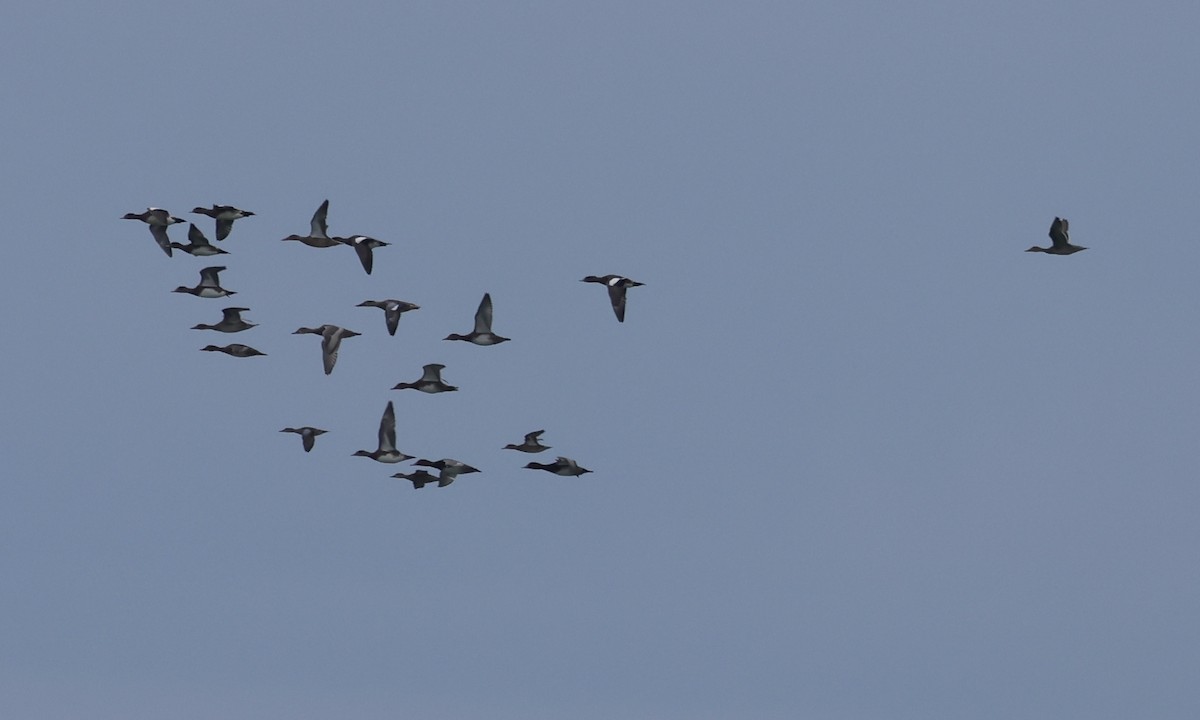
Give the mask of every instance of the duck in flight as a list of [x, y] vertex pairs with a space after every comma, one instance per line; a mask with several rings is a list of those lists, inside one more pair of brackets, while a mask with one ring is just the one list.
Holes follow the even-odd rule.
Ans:
[[417, 466], [431, 467], [439, 470], [438, 481], [438, 487], [444, 487], [450, 484], [461, 474], [481, 472], [480, 470], [460, 461], [448, 458], [435, 461], [431, 461], [424, 459], [419, 459], [412, 465]]
[[216, 240], [221, 241], [228, 237], [231, 231], [233, 222], [238, 219], [254, 216], [253, 212], [241, 210], [235, 207], [213, 204], [212, 208], [195, 207], [191, 212], [195, 214], [201, 214], [213, 218], [216, 222]]
[[520, 444], [506, 444], [503, 449], [511, 449], [529, 453], [539, 453], [552, 448], [541, 443], [539, 438], [546, 431], [541, 430], [528, 433], [524, 437], [524, 441]]
[[297, 241], [314, 248], [328, 248], [341, 244], [341, 240], [329, 237], [326, 219], [330, 200], [326, 199], [318, 208], [313, 215], [310, 222], [310, 234], [303, 236], [294, 234], [281, 239], [285, 241]]
[[510, 340], [492, 332], [491, 328], [493, 313], [493, 305], [489, 293], [485, 293], [478, 307], [474, 317], [474, 329], [471, 333], [464, 335], [453, 333], [446, 337], [445, 340], [458, 340], [470, 342], [477, 345], [484, 346], [494, 345]]
[[182, 286], [177, 287], [173, 292], [192, 294], [202, 298], [214, 298], [230, 296], [237, 293], [221, 288], [219, 281], [219, 273], [227, 269], [222, 266], [214, 266], [199, 270], [201, 279], [198, 285], [192, 289]]
[[559, 456], [554, 463], [544, 464], [543, 463], [531, 462], [524, 467], [528, 469], [535, 469], [547, 471], [562, 476], [579, 476], [583, 474], [593, 472], [580, 466], [572, 459]]
[[265, 356], [266, 354], [252, 347], [242, 344], [234, 343], [224, 346], [208, 345], [200, 350], [202, 351], [217, 352], [222, 352], [234, 357], [244, 358], [258, 356]]
[[186, 222], [182, 219], [172, 216], [167, 210], [159, 208], [149, 208], [143, 213], [127, 213], [121, 218], [129, 220], [139, 220], [147, 224], [153, 237], [159, 246], [169, 258], [173, 255], [172, 246], [167, 233], [167, 228], [172, 224]]
[[401, 315], [405, 312], [421, 309], [418, 305], [403, 301], [392, 299], [383, 300], [368, 300], [358, 303], [357, 307], [376, 307], [385, 311], [385, 320], [389, 335], [395, 335]]
[[348, 238], [337, 238], [337, 241], [352, 247], [355, 251], [365, 271], [369, 275], [372, 273], [373, 265], [373, 249], [380, 247], [384, 247], [390, 244], [364, 235], [355, 235]]
[[194, 224], [190, 224], [188, 234], [189, 244], [186, 245], [176, 242], [169, 243], [172, 248], [177, 249], [196, 257], [205, 257], [220, 254], [228, 254], [226, 251], [211, 244], [198, 227]]
[[294, 428], [290, 427], [282, 429], [280, 432], [294, 433], [301, 436], [303, 447], [305, 452], [311, 452], [314, 446], [316, 437], [328, 431], [321, 429], [309, 426]]
[[1057, 255], [1069, 255], [1088, 248], [1071, 244], [1069, 236], [1069, 223], [1067, 219], [1055, 217], [1049, 231], [1049, 236], [1052, 241], [1051, 247], [1045, 248], [1034, 246], [1028, 249], [1027, 252], [1038, 252]]
[[441, 371], [445, 366], [441, 364], [428, 364], [423, 366], [423, 374], [417, 381], [410, 383], [401, 382], [394, 386], [392, 390], [413, 389], [432, 394], [459, 390], [456, 386], [449, 385], [442, 380]]
[[378, 432], [378, 448], [373, 451], [361, 450], [354, 452], [353, 456], [367, 457], [381, 463], [392, 464], [402, 462], [413, 457], [405, 454], [396, 449], [395, 415], [393, 402], [389, 401], [381, 419]]
[[587, 276], [581, 280], [585, 282], [604, 284], [607, 288], [613, 310], [619, 322], [624, 322], [626, 301], [626, 292], [628, 288], [640, 286], [644, 284], [625, 277], [613, 274], [602, 276]]
[[242, 308], [232, 307], [222, 309], [223, 317], [217, 324], [198, 324], [192, 327], [192, 329], [199, 330], [213, 330], [221, 332], [230, 333], [240, 332], [256, 326], [257, 324], [247, 322], [241, 318], [240, 313], [249, 311], [249, 308]]
[[440, 487], [439, 477], [424, 470], [420, 470], [409, 473], [396, 473], [391, 476], [394, 478], [398, 478], [410, 480], [413, 484], [414, 489], [422, 489], [426, 484], [433, 483], [437, 483]]
[[346, 338], [359, 336], [360, 333], [330, 324], [325, 324], [315, 328], [300, 327], [292, 334], [317, 334], [322, 336], [322, 356], [324, 373], [330, 375], [337, 361], [341, 341]]

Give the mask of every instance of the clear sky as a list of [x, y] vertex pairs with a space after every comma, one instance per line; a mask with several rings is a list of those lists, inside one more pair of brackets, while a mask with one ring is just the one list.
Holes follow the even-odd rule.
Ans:
[[[1200, 6], [1184, 2], [804, 2], [213, 2], [17, 3], [0, 26], [0, 179], [6, 221], [0, 292], [8, 321], [0, 387], [0, 716], [18, 718], [832, 718], [1194, 718], [1200, 716], [1200, 503], [1197, 240]], [[213, 228], [192, 206], [229, 203], [258, 213], [236, 223], [221, 261], [160, 253], [143, 224], [118, 219], [153, 205]], [[354, 450], [371, 448], [386, 401], [396, 401], [399, 449], [418, 456], [460, 458], [484, 471], [418, 492]], [[368, 277], [350, 250], [284, 243], [328, 197], [330, 231], [385, 239]], [[551, 449], [595, 471], [577, 479], [522, 469], [531, 456], [499, 449], [542, 427]], [[353, 328], [331, 377], [322, 374], [318, 339], [292, 330], [325, 322]], [[500, 347], [441, 341], [466, 331], [483, 292], [491, 292]], [[1066, 258], [1027, 253], [1062, 215], [1086, 251]], [[610, 272], [634, 277], [625, 324], [615, 322], [603, 288], [578, 281]], [[434, 361], [461, 391], [437, 396], [389, 389]], [[232, 302], [172, 294], [218, 263]], [[218, 319], [224, 306], [244, 306], [256, 328], [235, 336], [189, 329]], [[381, 312], [356, 303], [390, 296], [420, 304], [389, 338]], [[281, 427], [307, 424], [329, 429], [309, 455]], [[269, 355], [241, 360], [197, 349], [236, 340]]]

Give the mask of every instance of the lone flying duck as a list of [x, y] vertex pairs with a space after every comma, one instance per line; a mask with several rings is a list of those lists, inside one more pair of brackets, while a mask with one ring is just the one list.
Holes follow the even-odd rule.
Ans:
[[602, 276], [588, 276], [582, 279], [583, 282], [596, 283], [606, 285], [613, 310], [619, 322], [624, 322], [626, 301], [626, 292], [628, 288], [640, 286], [644, 284], [625, 277], [613, 274]]
[[470, 342], [477, 345], [484, 346], [495, 345], [510, 340], [492, 332], [491, 328], [493, 315], [493, 305], [489, 293], [485, 293], [478, 307], [474, 317], [474, 329], [471, 333], [464, 335], [453, 333], [446, 337], [445, 340], [458, 340]]
[[1030, 248], [1025, 252], [1038, 252], [1056, 255], [1069, 255], [1088, 248], [1071, 244], [1069, 240], [1069, 223], [1067, 219], [1055, 217], [1049, 231], [1049, 236], [1052, 241], [1051, 247], [1045, 248], [1034, 246]]

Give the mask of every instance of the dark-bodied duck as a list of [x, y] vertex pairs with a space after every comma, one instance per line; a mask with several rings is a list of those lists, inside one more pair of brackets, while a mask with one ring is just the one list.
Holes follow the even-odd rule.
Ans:
[[368, 300], [358, 303], [357, 307], [375, 307], [384, 310], [386, 326], [390, 335], [394, 336], [402, 313], [420, 309], [419, 305], [403, 301], [391, 299], [383, 300]]
[[544, 464], [543, 463], [531, 462], [524, 467], [528, 469], [535, 469], [547, 471], [562, 476], [579, 476], [583, 474], [593, 472], [580, 466], [572, 459], [560, 456], [554, 463]]
[[412, 389], [431, 394], [459, 390], [456, 386], [447, 385], [441, 378], [441, 371], [445, 366], [441, 364], [428, 364], [423, 366], [423, 375], [417, 381], [410, 383], [400, 382], [391, 389], [395, 390]]
[[360, 333], [330, 324], [325, 324], [315, 328], [300, 327], [292, 334], [317, 334], [322, 336], [322, 356], [325, 375], [330, 375], [337, 361], [341, 341], [345, 338], [359, 336]]
[[139, 220], [147, 224], [153, 237], [159, 246], [169, 258], [173, 255], [172, 246], [167, 233], [168, 225], [185, 222], [182, 218], [173, 217], [167, 210], [159, 208], [149, 208], [143, 213], [127, 213], [121, 218], [129, 220]]
[[602, 276], [588, 276], [582, 279], [583, 282], [597, 283], [605, 285], [608, 291], [612, 308], [619, 322], [624, 322], [626, 302], [626, 292], [628, 288], [640, 286], [644, 284], [625, 277], [613, 274]]
[[378, 448], [373, 451], [361, 450], [354, 452], [353, 456], [367, 457], [381, 463], [392, 464], [401, 462], [413, 458], [396, 449], [395, 416], [393, 403], [389, 401], [381, 419], [378, 434]]
[[432, 467], [439, 470], [438, 481], [438, 486], [443, 487], [450, 484], [461, 474], [480, 472], [480, 470], [460, 461], [448, 458], [435, 461], [420, 459], [414, 462], [414, 466]]
[[182, 286], [176, 288], [173, 292], [192, 294], [202, 298], [216, 298], [230, 296], [237, 293], [222, 288], [219, 283], [219, 273], [227, 269], [222, 266], [214, 266], [199, 270], [201, 279], [198, 285], [192, 289]]
[[341, 244], [341, 240], [329, 237], [326, 219], [329, 205], [327, 198], [315, 212], [310, 221], [310, 233], [305, 236], [292, 234], [282, 239], [284, 241], [297, 241], [314, 248], [328, 248]]
[[373, 265], [373, 249], [380, 247], [384, 247], [390, 244], [364, 235], [355, 235], [347, 238], [338, 238], [338, 241], [351, 247], [354, 249], [361, 263], [363, 268], [368, 275], [372, 273]]
[[254, 216], [254, 212], [241, 210], [232, 206], [219, 205], [213, 204], [212, 208], [195, 207], [191, 212], [208, 216], [216, 221], [216, 240], [221, 241], [228, 237], [231, 231], [233, 222], [238, 219]]
[[221, 352], [235, 357], [244, 358], [258, 356], [265, 356], [266, 354], [252, 347], [242, 344], [235, 343], [224, 346], [209, 345], [201, 349], [202, 351], [217, 352]]
[[485, 293], [478, 307], [474, 317], [474, 330], [465, 336], [455, 333], [448, 335], [444, 340], [458, 340], [470, 342], [477, 345], [485, 346], [495, 345], [509, 340], [492, 332], [491, 328], [493, 315], [493, 305], [489, 293]]
[[1038, 252], [1057, 255], [1069, 255], [1088, 248], [1082, 246], [1072, 245], [1069, 240], [1069, 223], [1067, 219], [1055, 217], [1049, 231], [1049, 236], [1052, 241], [1052, 247], [1044, 248], [1036, 246], [1030, 248], [1025, 252]]
[[199, 228], [194, 224], [190, 224], [188, 234], [189, 244], [185, 245], [180, 243], [175, 242], [169, 243], [172, 248], [180, 250], [193, 256], [204, 257], [220, 254], [229, 254], [225, 250], [218, 248], [210, 243]]
[[282, 429], [280, 432], [285, 432], [298, 434], [301, 436], [303, 447], [305, 452], [311, 452], [314, 446], [316, 437], [327, 432], [326, 430], [304, 425], [303, 427], [294, 428], [290, 427]]
[[539, 453], [552, 448], [541, 443], [539, 438], [545, 431], [541, 430], [528, 433], [524, 437], [523, 443], [519, 444], [506, 444], [503, 449], [511, 449], [529, 453]]
[[240, 332], [256, 326], [257, 324], [247, 322], [241, 318], [240, 313], [249, 311], [249, 308], [242, 308], [232, 307], [222, 309], [223, 316], [222, 320], [215, 324], [198, 324], [192, 327], [192, 329], [201, 330], [213, 330], [221, 332], [230, 333]]
[[406, 479], [412, 482], [414, 489], [422, 489], [426, 484], [437, 483], [440, 487], [439, 477], [424, 470], [420, 470], [409, 473], [394, 473], [391, 477], [395, 478]]

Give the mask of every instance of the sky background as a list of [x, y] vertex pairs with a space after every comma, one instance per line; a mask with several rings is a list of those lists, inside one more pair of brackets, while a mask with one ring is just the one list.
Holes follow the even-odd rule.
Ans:
[[[948, 718], [1194, 718], [1200, 715], [1200, 480], [1196, 302], [1200, 9], [1195, 3], [888, 2], [213, 2], [16, 3], [0, 27], [0, 188], [6, 223], [0, 294], [9, 321], [0, 386], [0, 715], [17, 718]], [[249, 209], [214, 259], [160, 253], [143, 224], [118, 219], [153, 205], [198, 222], [212, 239], [212, 221], [185, 211], [215, 202]], [[420, 493], [353, 451], [372, 448], [386, 401], [396, 401], [399, 448], [415, 456], [460, 458], [484, 471]], [[368, 277], [349, 248], [313, 249], [279, 239], [306, 230], [313, 210], [328, 197], [330, 232], [385, 239]], [[482, 292], [491, 292], [501, 347], [442, 342], [449, 332], [468, 332]], [[331, 376], [322, 375], [318, 339], [291, 331], [325, 322], [354, 329]], [[1065, 258], [1027, 253], [1058, 215], [1088, 251]], [[602, 288], [578, 280], [613, 272], [640, 280], [618, 325]], [[389, 390], [433, 361], [461, 391], [440, 396]], [[232, 302], [170, 293], [216, 263]], [[236, 336], [188, 329], [242, 306], [260, 326]], [[355, 304], [389, 296], [421, 304], [389, 338], [381, 311]], [[562, 453], [595, 472], [572, 479], [520, 467]], [[542, 427], [552, 451], [534, 457], [499, 449]], [[246, 342], [269, 356], [239, 360], [198, 347]], [[326, 427], [311, 455], [282, 426]]]

